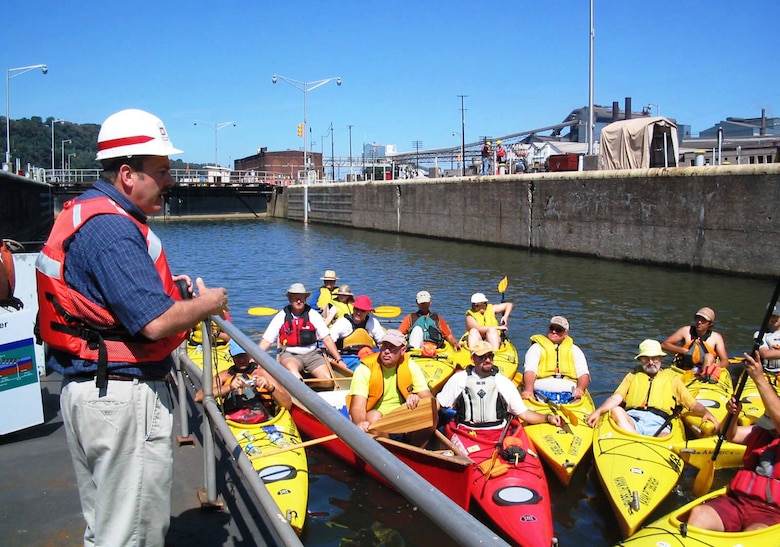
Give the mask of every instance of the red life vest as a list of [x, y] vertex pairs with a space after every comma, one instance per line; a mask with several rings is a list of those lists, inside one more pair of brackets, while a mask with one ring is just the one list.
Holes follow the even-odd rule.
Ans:
[[143, 363], [163, 360], [185, 339], [185, 332], [153, 341], [139, 335], [131, 336], [113, 313], [88, 299], [67, 285], [64, 278], [65, 253], [63, 245], [82, 226], [93, 217], [103, 214], [119, 214], [133, 221], [147, 242], [148, 250], [167, 294], [175, 300], [182, 299], [173, 280], [160, 240], [149, 227], [135, 219], [111, 199], [101, 197], [82, 201], [71, 200], [65, 203], [48, 239], [36, 262], [36, 275], [38, 288], [39, 322], [41, 338], [51, 346], [86, 360], [98, 361], [98, 386], [105, 379], [100, 376], [107, 374], [107, 362]]
[[290, 305], [284, 307], [285, 316], [285, 320], [279, 332], [279, 344], [288, 347], [302, 347], [309, 346], [317, 342], [317, 337], [316, 328], [309, 320], [309, 313], [311, 309], [309, 305], [305, 305], [303, 313], [301, 317], [294, 316]]
[[[769, 432], [762, 429], [757, 432], [754, 428], [748, 438], [744, 460], [744, 469], [739, 470], [729, 484], [730, 491], [780, 507], [780, 438], [772, 438]], [[754, 471], [761, 466], [762, 462], [772, 466], [770, 477]]]

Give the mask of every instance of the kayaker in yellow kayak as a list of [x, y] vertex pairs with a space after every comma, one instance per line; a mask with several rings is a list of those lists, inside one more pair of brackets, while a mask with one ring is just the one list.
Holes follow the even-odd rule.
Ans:
[[590, 381], [589, 369], [585, 355], [569, 335], [569, 322], [564, 316], [554, 316], [550, 320], [546, 335], [538, 334], [531, 337], [531, 345], [525, 354], [522, 396], [525, 400], [534, 397], [535, 390], [554, 402], [564, 404], [574, 399], [580, 399], [588, 388]]
[[[673, 415], [676, 404], [680, 404], [692, 414], [712, 422], [718, 428], [720, 423], [704, 406], [695, 399], [683, 382], [680, 375], [669, 369], [661, 370], [663, 359], [666, 355], [658, 341], [646, 338], [639, 346], [639, 352], [635, 359], [639, 360], [642, 368], [626, 375], [614, 393], [586, 419], [588, 423], [593, 428], [602, 414], [610, 411], [617, 426], [627, 431], [633, 431], [643, 435], [654, 436], [658, 431]], [[668, 434], [662, 431], [661, 435]]]
[[693, 323], [680, 328], [662, 343], [662, 349], [675, 354], [674, 363], [677, 367], [686, 370], [693, 370], [698, 374], [707, 374], [717, 379], [720, 373], [719, 367], [728, 367], [729, 361], [724, 339], [721, 334], [712, 330], [715, 319], [715, 311], [708, 307], [703, 307], [696, 312]]
[[[767, 412], [754, 425], [738, 426], [738, 419], [732, 419], [726, 437], [729, 441], [746, 445], [743, 470], [738, 471], [730, 483], [726, 493], [693, 508], [687, 525], [710, 530], [730, 532], [757, 530], [780, 523], [780, 432], [780, 399], [764, 374], [757, 354], [755, 359], [745, 353], [745, 371], [755, 381]], [[732, 397], [727, 404], [729, 414], [740, 415], [742, 403]]]
[[448, 341], [457, 352], [461, 347], [459, 341], [453, 334], [446, 320], [438, 314], [431, 311], [432, 296], [430, 292], [422, 290], [416, 294], [417, 311], [404, 317], [398, 330], [408, 337], [410, 348], [422, 349], [425, 342], [434, 343], [438, 349], [444, 347], [444, 340]]
[[[759, 352], [761, 357], [764, 371], [771, 374], [780, 374], [780, 304], [775, 305], [769, 322], [767, 331], [759, 348]], [[753, 335], [754, 339], [758, 336], [758, 331]]]
[[[465, 324], [468, 335], [468, 341], [469, 347], [476, 347], [477, 343], [483, 340], [489, 341], [494, 350], [498, 350], [501, 345], [503, 332], [507, 329], [508, 319], [513, 309], [513, 304], [509, 302], [504, 302], [494, 305], [489, 303], [484, 293], [474, 293], [471, 298], [471, 308], [467, 310]], [[497, 314], [501, 314], [500, 320]]]

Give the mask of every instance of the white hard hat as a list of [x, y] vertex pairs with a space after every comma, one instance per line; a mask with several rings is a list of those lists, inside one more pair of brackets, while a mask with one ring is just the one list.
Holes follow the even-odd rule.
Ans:
[[133, 156], [167, 156], [184, 152], [174, 147], [163, 123], [159, 118], [147, 112], [136, 109], [126, 109], [109, 116], [102, 125], [98, 137], [98, 151], [96, 159], [101, 160]]

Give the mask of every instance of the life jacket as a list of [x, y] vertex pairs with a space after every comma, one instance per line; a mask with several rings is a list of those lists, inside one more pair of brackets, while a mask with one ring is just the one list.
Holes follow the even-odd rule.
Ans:
[[350, 314], [352, 313], [354, 309], [352, 303], [347, 302], [343, 302], [336, 299], [330, 305], [335, 308], [336, 308], [337, 312], [334, 320]]
[[695, 326], [690, 326], [690, 334], [691, 340], [682, 346], [687, 350], [685, 354], [677, 354], [674, 361], [676, 366], [682, 369], [687, 370], [697, 368], [703, 365], [705, 354], [717, 355], [714, 349], [706, 342], [712, 333], [712, 331], [708, 329], [702, 336], [698, 336]]
[[[270, 401], [269, 396], [264, 397], [263, 392], [253, 387], [245, 387], [240, 389], [232, 390], [226, 395], [222, 399], [223, 408], [225, 413], [231, 413], [244, 408], [259, 407]], [[229, 386], [233, 379], [239, 375], [248, 380], [254, 371], [259, 366], [254, 362], [250, 362], [249, 367], [243, 371], [239, 371], [235, 365], [231, 366], [227, 371], [230, 376], [223, 384]]]
[[279, 333], [279, 345], [287, 347], [302, 347], [309, 346], [317, 342], [317, 338], [316, 327], [309, 320], [309, 313], [311, 308], [307, 303], [301, 317], [294, 316], [290, 305], [284, 306], [285, 319]]
[[416, 327], [421, 327], [423, 334], [423, 341], [431, 342], [435, 344], [438, 349], [444, 347], [444, 338], [439, 326], [439, 317], [436, 313], [432, 313], [426, 316], [419, 313], [419, 311], [411, 314], [411, 325], [410, 330]]
[[499, 371], [498, 367], [494, 366], [490, 376], [483, 378], [474, 373], [474, 366], [470, 365], [466, 369], [467, 377], [465, 389], [456, 402], [456, 422], [472, 427], [488, 427], [502, 424], [507, 415], [506, 404], [504, 399], [499, 392], [496, 383], [496, 375]]
[[6, 245], [4, 240], [0, 237], [0, 306], [8, 306], [16, 308], [18, 310], [23, 307], [21, 301], [14, 297], [15, 283], [15, 270], [13, 256], [11, 252]]
[[[361, 330], [368, 333], [366, 328], [370, 315], [366, 314], [363, 320], [359, 323], [355, 321], [352, 313], [344, 315], [344, 318], [352, 325], [352, 333], [346, 337], [336, 341], [336, 345], [339, 350], [356, 344], [356, 342], [347, 343], [346, 340], [357, 331]], [[357, 340], [363, 339], [361, 335], [358, 335]]]
[[577, 377], [576, 370], [574, 364], [574, 358], [573, 349], [574, 343], [572, 338], [568, 335], [559, 345], [555, 345], [546, 335], [537, 334], [530, 338], [531, 342], [539, 344], [542, 349], [536, 377], [541, 378], [551, 377], [560, 378], [564, 378], [577, 382]]
[[743, 458], [744, 468], [738, 471], [729, 484], [729, 491], [752, 498], [780, 507], [780, 438], [772, 438], [770, 432], [759, 428], [754, 428], [747, 438], [747, 444], [745, 454]]
[[107, 362], [145, 363], [164, 360], [185, 339], [185, 332], [153, 341], [139, 334], [132, 336], [110, 310], [104, 308], [67, 286], [64, 275], [65, 258], [64, 242], [71, 238], [89, 219], [102, 214], [117, 214], [132, 220], [146, 241], [149, 254], [162, 281], [165, 292], [175, 300], [181, 300], [181, 294], [174, 283], [161, 242], [149, 227], [131, 216], [114, 201], [105, 196], [81, 201], [71, 200], [64, 204], [47, 242], [36, 260], [36, 273], [39, 309], [39, 326], [41, 338], [52, 347], [69, 353], [83, 359], [98, 362], [97, 387], [105, 387], [107, 378]]
[[676, 404], [672, 383], [677, 374], [670, 369], [663, 369], [652, 378], [643, 372], [636, 372], [630, 386], [624, 402], [626, 410], [635, 409], [646, 410], [664, 417], [670, 417]]
[[342, 353], [352, 354], [356, 354], [363, 348], [368, 347], [372, 348], [376, 347], [376, 343], [366, 329], [360, 328], [353, 330], [353, 332], [344, 338], [337, 341], [337, 346]]
[[475, 311], [471, 309], [466, 310], [466, 315], [471, 316], [475, 319], [479, 326], [498, 326], [499, 324], [498, 320], [495, 315], [492, 304], [487, 304], [484, 313]]
[[315, 302], [315, 306], [321, 310], [325, 310], [328, 305], [334, 304], [337, 300], [334, 293], [336, 289], [331, 290], [324, 286], [319, 288], [319, 293], [317, 298]]
[[483, 158], [489, 158], [492, 152], [492, 148], [485, 145], [483, 145], [481, 149], [481, 154]]
[[[370, 371], [369, 390], [366, 410], [370, 410], [378, 405], [384, 394], [384, 378], [382, 370], [382, 366], [378, 361], [379, 353], [373, 353], [361, 359], [361, 363], [369, 367]], [[405, 400], [414, 392], [413, 380], [409, 365], [410, 356], [405, 352], [403, 360], [396, 368], [396, 385], [402, 399]], [[346, 399], [347, 408], [350, 407], [352, 396], [348, 395]]]
[[506, 163], [506, 151], [503, 147], [499, 147], [496, 151], [496, 153], [497, 159], [500, 164], [502, 164]]

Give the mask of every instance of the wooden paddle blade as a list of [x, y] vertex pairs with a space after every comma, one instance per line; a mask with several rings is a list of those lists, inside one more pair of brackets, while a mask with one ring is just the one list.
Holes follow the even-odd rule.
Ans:
[[504, 276], [500, 281], [497, 288], [499, 293], [504, 293], [508, 287], [508, 283], [509, 281], [507, 276]]
[[373, 314], [378, 317], [385, 318], [393, 318], [397, 317], [401, 314], [402, 310], [400, 307], [394, 306], [379, 306], [373, 310]]
[[409, 409], [406, 403], [400, 406], [370, 425], [369, 431], [379, 431], [390, 434], [403, 433], [407, 433], [433, 427], [435, 426], [437, 409], [433, 397], [421, 399], [417, 406], [414, 410]]
[[268, 316], [276, 314], [279, 311], [275, 309], [267, 307], [253, 307], [248, 310], [248, 314], [255, 316]]
[[711, 489], [714, 478], [714, 461], [710, 457], [700, 469], [695, 478], [693, 489], [694, 495], [698, 498], [708, 493]]

